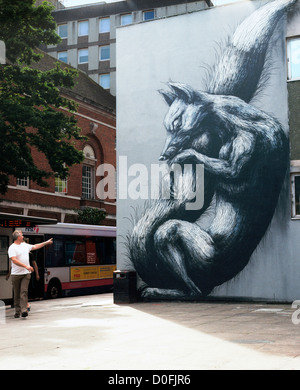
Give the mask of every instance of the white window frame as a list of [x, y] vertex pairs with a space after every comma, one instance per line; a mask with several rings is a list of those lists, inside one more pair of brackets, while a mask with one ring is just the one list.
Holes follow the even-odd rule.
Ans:
[[90, 58], [89, 57], [89, 52], [88, 48], [83, 48], [85, 49], [79, 49], [78, 52], [78, 64], [84, 64], [88, 63], [88, 60], [86, 61], [81, 62], [80, 59], [80, 53], [84, 51], [87, 51], [87, 58]]
[[29, 186], [29, 179], [30, 178], [26, 177], [21, 179], [19, 178], [17, 178], [16, 185], [17, 187], [22, 188], [27, 188], [28, 190]]
[[[291, 215], [292, 219], [296, 219], [300, 220], [300, 214], [298, 214], [297, 213], [296, 189], [296, 185], [295, 187], [296, 181], [296, 177], [299, 177], [298, 181], [299, 179], [300, 181], [300, 160], [293, 160], [291, 161], [290, 174], [290, 184], [291, 204]], [[300, 193], [298, 194], [299, 200], [299, 210], [298, 212], [300, 213]]]
[[[83, 162], [82, 169], [82, 198], [91, 200], [95, 199], [95, 168], [97, 160], [95, 155], [95, 151], [91, 145], [86, 145], [83, 150], [83, 153], [85, 158]], [[84, 185], [84, 180], [83, 171], [84, 167], [88, 168], [90, 170], [90, 174], [89, 183], [85, 183], [87, 184], [86, 188], [88, 188], [88, 192], [83, 193]]]
[[[132, 13], [129, 13], [121, 15], [121, 26], [129, 25], [133, 23], [133, 18]], [[129, 17], [130, 15], [130, 20], [131, 18], [130, 22], [126, 21], [126, 18]]]
[[[143, 11], [143, 21], [145, 21], [154, 20], [155, 18], [155, 11], [154, 9], [151, 9]], [[153, 13], [153, 18], [146, 19], [145, 16], [149, 13], [151, 13], [149, 12]]]
[[[67, 39], [68, 37], [68, 24], [66, 23], [62, 24], [59, 24], [57, 28], [57, 32], [61, 39]], [[67, 28], [66, 35], [63, 35], [63, 37], [60, 33], [60, 27], [65, 27]]]
[[[104, 46], [99, 46], [99, 61], [110, 61], [110, 45], [102, 45]], [[107, 58], [102, 58], [102, 49], [106, 49], [108, 48], [109, 50], [109, 57]]]
[[292, 73], [292, 64], [293, 58], [296, 59], [296, 55], [293, 53], [291, 45], [295, 42], [296, 40], [299, 46], [299, 52], [297, 49], [297, 61], [299, 61], [299, 69], [300, 67], [300, 37], [292, 37], [287, 39], [287, 51], [288, 71], [288, 80], [300, 80], [300, 69], [299, 71], [299, 75], [296, 75], [299, 77], [295, 77]]
[[[297, 213], [297, 204], [296, 197], [295, 178], [298, 177], [300, 181], [300, 171], [298, 174], [296, 173], [291, 174], [291, 215], [293, 219], [300, 219], [300, 210], [298, 215]], [[299, 200], [298, 204], [300, 202], [300, 198]]]
[[67, 179], [62, 179], [58, 177], [55, 177], [55, 193], [60, 194], [67, 194], [68, 192], [68, 183]]
[[[110, 73], [105, 73], [107, 74], [100, 74], [99, 77], [99, 84], [102, 88], [106, 89], [110, 89], [111, 85], [111, 78]], [[101, 81], [101, 80], [104, 76], [108, 76], [109, 80], [109, 85], [108, 87], [103, 85]]]
[[[91, 200], [95, 198], [94, 193], [94, 181], [95, 183], [94, 175], [95, 169], [93, 166], [86, 163], [84, 163], [82, 167], [82, 198], [85, 199]], [[88, 169], [90, 173], [89, 177], [83, 175], [83, 170], [84, 168]], [[84, 190], [85, 187], [85, 192]]]
[[[57, 53], [57, 56], [58, 60], [59, 60], [65, 63], [68, 63], [68, 51], [61, 51]], [[63, 61], [60, 57], [61, 54], [67, 54], [65, 55], [66, 61]]]
[[[108, 18], [100, 18], [99, 21], [99, 32], [100, 34], [105, 33], [110, 33], [111, 29], [110, 17], [106, 17]], [[103, 27], [101, 25], [103, 21], [108, 21], [109, 23], [109, 28], [107, 29], [108, 28], [103, 29]]]
[[[89, 22], [88, 20], [84, 20], [79, 22], [78, 23], [78, 37], [87, 36], [89, 35]], [[87, 31], [83, 31], [82, 33], [82, 29], [86, 30], [86, 29], [81, 26], [85, 26], [87, 25]]]

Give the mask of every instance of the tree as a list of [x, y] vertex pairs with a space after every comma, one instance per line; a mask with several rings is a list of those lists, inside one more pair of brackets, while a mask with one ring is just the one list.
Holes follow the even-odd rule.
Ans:
[[[0, 191], [3, 195], [7, 190], [10, 175], [20, 178], [28, 177], [42, 186], [47, 186], [47, 178], [56, 175], [62, 178], [66, 177], [71, 166], [82, 161], [83, 157], [82, 152], [77, 150], [75, 146], [75, 141], [85, 139], [80, 134], [80, 130], [77, 126], [77, 122], [73, 114], [69, 115], [58, 109], [62, 108], [68, 109], [71, 113], [77, 112], [75, 103], [62, 97], [60, 93], [60, 88], [72, 88], [77, 71], [68, 67], [61, 68], [58, 62], [54, 69], [47, 71], [36, 70], [31, 65], [41, 59], [43, 53], [35, 48], [42, 44], [56, 44], [61, 40], [56, 33], [56, 25], [51, 15], [53, 8], [50, 4], [45, 2], [41, 6], [35, 7], [35, 0], [0, 0], [0, 39], [6, 43], [6, 54], [9, 64], [0, 66], [0, 140]], [[32, 148], [35, 148], [44, 155], [49, 163], [49, 169], [42, 169], [38, 167], [32, 157]]]
[[106, 212], [103, 210], [90, 207], [86, 207], [80, 210], [76, 210], [78, 219], [78, 223], [92, 225], [98, 225], [104, 220], [106, 216]]

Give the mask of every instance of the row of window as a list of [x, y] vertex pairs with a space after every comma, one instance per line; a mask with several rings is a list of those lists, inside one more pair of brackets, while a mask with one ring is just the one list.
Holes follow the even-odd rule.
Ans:
[[[109, 17], [99, 19], [99, 33], [108, 33], [111, 31], [110, 18]], [[89, 21], [87, 20], [82, 21], [78, 22], [78, 37], [85, 36], [89, 36]], [[58, 35], [63, 39], [68, 38], [68, 24], [59, 24], [58, 27]], [[121, 15], [120, 20], [121, 26], [129, 25], [133, 23], [133, 17], [131, 13], [129, 14], [125, 14]], [[143, 11], [143, 21], [151, 20], [154, 19], [154, 10]]]
[[[99, 61], [109, 61], [110, 59], [110, 47], [111, 46], [108, 45], [104, 46], [100, 46], [99, 49]], [[89, 59], [89, 54], [88, 49], [82, 49], [78, 50], [78, 63], [79, 65], [88, 63]], [[107, 74], [103, 74], [99, 75], [99, 79], [98, 81], [101, 87], [105, 89], [110, 89], [110, 73], [105, 73]], [[62, 51], [57, 53], [57, 58], [61, 61], [67, 63], [68, 63], [68, 52], [66, 51]]]
[[[45, 266], [48, 267], [70, 266], [71, 265], [75, 266], [88, 265], [99, 265], [116, 264], [116, 239], [107, 237], [96, 237], [92, 238], [78, 237], [55, 236], [54, 241], [52, 246], [46, 249]], [[45, 240], [51, 237], [45, 236]]]
[[[99, 61], [105, 61], [110, 60], [110, 48], [109, 44], [104, 46], [100, 46], [99, 49]], [[81, 64], [88, 63], [89, 59], [89, 53], [88, 48], [83, 48], [85, 49], [79, 49], [78, 52], [78, 64]], [[59, 60], [63, 62], [68, 63], [68, 52], [66, 51], [61, 51], [57, 54]]]
[[[95, 199], [95, 154], [93, 148], [88, 144], [83, 151], [85, 158], [86, 164], [83, 165], [82, 170], [82, 198], [87, 199]], [[68, 194], [68, 183], [67, 179], [62, 179], [56, 176], [55, 181], [55, 193], [62, 194]], [[29, 188], [29, 178], [22, 178], [17, 180], [17, 187]]]
[[[89, 199], [94, 199], [94, 187], [93, 182], [94, 170], [92, 166], [87, 165], [83, 165], [82, 170], [82, 198]], [[57, 176], [55, 179], [55, 193], [66, 194], [68, 193], [67, 179], [61, 179]], [[21, 179], [17, 179], [17, 187], [29, 188], [29, 178], [23, 178]]]

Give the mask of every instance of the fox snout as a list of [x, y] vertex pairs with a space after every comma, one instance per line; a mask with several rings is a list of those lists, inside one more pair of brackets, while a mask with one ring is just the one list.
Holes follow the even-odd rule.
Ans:
[[179, 152], [178, 148], [174, 147], [171, 146], [170, 148], [164, 149], [159, 158], [159, 161], [166, 161], [172, 158]]
[[173, 158], [178, 154], [185, 148], [187, 143], [189, 139], [188, 137], [180, 137], [180, 138], [172, 136], [168, 136], [166, 140], [163, 150], [159, 158], [159, 161], [165, 161], [169, 160]]

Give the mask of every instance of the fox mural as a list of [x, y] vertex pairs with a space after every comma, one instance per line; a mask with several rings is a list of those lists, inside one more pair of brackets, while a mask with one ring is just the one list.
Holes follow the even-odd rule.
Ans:
[[[178, 82], [168, 82], [169, 90], [159, 91], [169, 107], [164, 122], [167, 134], [165, 146], [159, 159], [170, 164], [203, 164], [205, 173], [204, 204], [200, 210], [188, 210], [186, 206], [188, 199], [160, 199], [153, 201], [136, 222], [128, 237], [129, 257], [142, 281], [139, 291], [142, 299], [189, 299], [207, 296], [213, 289], [236, 276], [248, 263], [251, 256], [265, 234], [272, 219], [286, 174], [289, 157], [289, 142], [281, 124], [267, 113], [251, 105], [251, 101], [266, 79], [265, 64], [267, 60], [270, 40], [278, 23], [285, 14], [299, 0], [276, 0], [261, 7], [244, 20], [237, 28], [216, 65], [212, 70], [210, 80], [205, 91], [199, 91], [188, 85]], [[200, 221], [208, 211], [213, 215], [209, 226], [204, 228]]]

